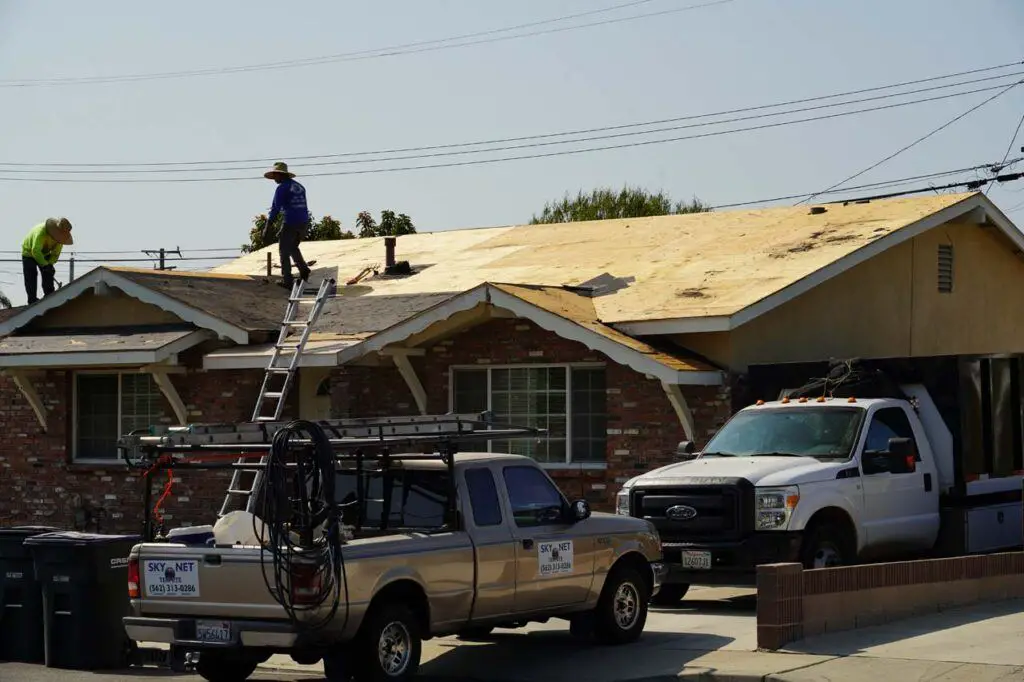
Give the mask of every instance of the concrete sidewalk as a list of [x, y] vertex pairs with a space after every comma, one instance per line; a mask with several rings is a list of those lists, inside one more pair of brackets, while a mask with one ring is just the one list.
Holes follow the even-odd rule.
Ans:
[[[425, 643], [420, 676], [426, 681], [531, 682], [535, 680], [577, 679], [589, 682], [660, 682], [679, 679], [792, 682], [886, 680], [942, 680], [946, 682], [987, 682], [1024, 679], [1024, 602], [1008, 602], [979, 606], [873, 628], [832, 634], [798, 643], [779, 653], [755, 652], [755, 627], [751, 614], [744, 609], [732, 613], [727, 609], [711, 613], [684, 609], [676, 611], [652, 611], [648, 629], [640, 642], [622, 647], [583, 646], [570, 638], [566, 626], [558, 622], [512, 631], [498, 631], [491, 642], [465, 643], [448, 637]], [[322, 674], [320, 666], [297, 666], [286, 656], [275, 656], [265, 667], [313, 676]]]

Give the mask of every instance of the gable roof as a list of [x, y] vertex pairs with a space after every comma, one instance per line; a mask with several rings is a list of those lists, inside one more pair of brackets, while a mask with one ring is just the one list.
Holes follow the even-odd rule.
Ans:
[[117, 289], [136, 299], [172, 313], [183, 320], [241, 344], [249, 343], [249, 333], [276, 330], [280, 324], [288, 294], [284, 289], [273, 285], [265, 278], [240, 275], [139, 270], [126, 268], [99, 267], [30, 306], [25, 307], [0, 322], [0, 336], [7, 336], [40, 316], [59, 307], [89, 290], [102, 291], [108, 288]]
[[424, 311], [419, 314], [337, 352], [340, 365], [401, 342], [460, 312], [467, 311], [483, 303], [509, 311], [565, 338], [581, 343], [638, 372], [650, 375], [667, 384], [719, 385], [723, 379], [722, 372], [702, 362], [685, 359], [657, 350], [648, 344], [628, 336], [599, 321], [593, 299], [561, 288], [485, 283]]
[[[414, 234], [397, 238], [396, 259], [409, 261], [417, 273], [406, 277], [369, 276], [358, 283], [365, 297], [466, 291], [485, 282], [504, 281], [543, 286], [580, 285], [606, 273], [625, 280], [621, 288], [593, 299], [599, 320], [635, 335], [730, 329], [874, 255], [924, 231], [977, 210], [1023, 248], [1024, 238], [1016, 227], [980, 192], [898, 198], [866, 202], [823, 204], [826, 210], [818, 214], [803, 206], [544, 225], [515, 226]], [[371, 266], [380, 267], [385, 251], [382, 238], [303, 243], [304, 256], [336, 271], [339, 284]], [[266, 270], [266, 249], [215, 268], [215, 272], [256, 274]]]

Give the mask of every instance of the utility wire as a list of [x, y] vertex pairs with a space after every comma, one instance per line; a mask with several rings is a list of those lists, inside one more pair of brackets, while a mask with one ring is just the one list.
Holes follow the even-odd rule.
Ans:
[[[639, 5], [646, 2], [631, 2], [602, 9], [504, 28], [427, 41], [423, 41], [367, 50], [284, 61], [209, 69], [103, 76], [15, 80], [0, 81], [0, 88], [54, 86], [134, 82], [164, 79], [219, 75], [285, 69], [334, 63], [365, 60], [459, 48], [539, 36], [680, 13], [734, 2], [736, 0], [714, 0], [708, 2], [677, 8], [569, 26], [535, 31], [508, 36], [493, 35], [532, 26], [538, 26]], [[478, 36], [492, 36], [465, 42], [454, 42]]]
[[[285, 158], [295, 161], [300, 161], [382, 155], [412, 152], [424, 152], [465, 147], [491, 145], [571, 136], [703, 119], [778, 108], [899, 88], [994, 71], [1022, 65], [1024, 61], [1015, 62], [889, 84], [811, 97], [698, 114], [693, 114], [646, 121], [557, 132], [456, 143], [354, 152], [308, 155], [280, 155], [272, 157], [218, 160], [146, 162], [58, 163], [0, 162], [0, 166], [54, 168], [59, 167], [78, 168], [188, 166], [217, 165], [252, 163], [265, 163]], [[931, 89], [940, 89], [1018, 76], [1020, 71], [940, 86]], [[893, 97], [927, 91], [928, 87], [921, 90], [893, 93]]]
[[[1022, 113], [1014, 133], [1009, 143], [1003, 158], [1003, 163], [1005, 163], [1011, 152], [1021, 128], [1024, 123], [1024, 113]], [[989, 185], [985, 190], [986, 197], [991, 185]]]
[[[475, 150], [470, 149], [374, 158], [311, 162], [306, 167], [324, 167], [387, 162], [479, 154], [563, 145], [603, 140], [618, 139], [755, 120], [846, 106], [856, 104], [890, 99], [1004, 78], [1024, 76], [1024, 70], [1010, 74], [934, 86], [895, 93], [878, 95], [840, 102], [826, 103], [774, 112], [752, 114], [724, 119], [633, 131], [604, 134], [565, 140], [552, 140], [508, 145]], [[44, 169], [19, 167], [15, 168], [0, 168], [0, 173], [42, 173], [58, 175], [149, 174], [161, 174], [208, 173], [250, 170], [260, 170], [263, 166], [232, 166], [216, 168], [152, 168], [126, 169], [96, 168], [88, 169], [48, 168]], [[953, 93], [954, 97], [1006, 86], [1001, 84], [993, 87]], [[679, 117], [679, 120], [701, 118], [706, 116]], [[645, 126], [650, 124], [633, 124], [637, 126]], [[0, 166], [8, 165], [0, 162]]]
[[[636, 141], [618, 144], [502, 157], [385, 168], [305, 173], [303, 177], [346, 176], [483, 165], [512, 161], [554, 157], [638, 147], [762, 130], [838, 118], [872, 112], [892, 109], [992, 90], [1002, 86], [996, 86], [914, 100], [790, 120], [660, 139]], [[0, 181], [17, 182], [89, 183], [182, 183], [239, 181], [261, 179], [246, 175], [202, 178], [91, 178], [15, 177], [0, 175]]]
[[[996, 169], [1002, 166], [1011, 166], [1019, 162], [1024, 161], [1024, 157], [1018, 157], [1001, 163], [987, 163], [953, 170], [930, 173], [848, 187], [842, 189], [826, 190], [818, 194], [834, 194], [866, 189], [877, 189], [882, 187], [895, 186], [921, 180], [930, 179], [985, 169], [989, 170]], [[719, 204], [714, 206], [714, 210], [751, 206], [761, 204], [790, 200], [807, 196], [806, 192], [763, 199]]]
[[[981, 108], [1010, 91], [1024, 81], [1014, 83], [992, 96], [965, 111], [907, 145], [878, 161], [827, 188], [826, 191], [835, 189], [860, 176], [878, 167], [964, 118], [975, 111]], [[798, 203], [803, 203], [823, 193], [819, 192], [809, 196]]]

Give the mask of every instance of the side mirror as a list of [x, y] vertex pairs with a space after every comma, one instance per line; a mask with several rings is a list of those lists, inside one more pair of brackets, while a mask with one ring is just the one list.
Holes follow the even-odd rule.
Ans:
[[691, 441], [683, 441], [678, 444], [676, 452], [676, 458], [680, 461], [688, 461], [696, 458], [696, 445]]
[[585, 520], [591, 516], [591, 510], [588, 502], [583, 499], [578, 499], [572, 503], [571, 507], [572, 509], [572, 518], [577, 522]]
[[916, 464], [913, 443], [910, 438], [890, 438], [888, 442], [888, 457], [890, 465], [890, 472], [896, 474], [913, 473], [916, 469]]

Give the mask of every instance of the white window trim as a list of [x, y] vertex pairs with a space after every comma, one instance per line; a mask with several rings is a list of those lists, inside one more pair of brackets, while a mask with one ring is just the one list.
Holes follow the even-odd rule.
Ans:
[[[562, 368], [567, 370], [566, 385], [566, 461], [561, 463], [545, 462], [537, 462], [543, 469], [557, 471], [590, 470], [606, 470], [608, 466], [607, 462], [571, 462], [572, 432], [572, 402], [571, 398], [572, 384], [572, 369], [607, 369], [607, 363], [599, 362], [578, 362], [576, 363], [565, 363], [467, 364], [450, 365], [448, 372], [448, 403], [450, 411], [454, 411], [455, 388], [454, 375], [457, 370], [487, 370], [487, 390], [488, 410], [491, 406], [492, 392], [492, 375], [490, 369], [533, 369]], [[487, 440], [487, 451], [490, 452], [491, 442]]]
[[[112, 458], [78, 458], [77, 454], [78, 438], [78, 377], [85, 375], [118, 375], [118, 421], [119, 427], [122, 419], [121, 407], [122, 385], [121, 376], [139, 374], [139, 372], [114, 369], [97, 370], [76, 370], [73, 374], [72, 397], [72, 412], [71, 417], [72, 425], [71, 464], [114, 466], [126, 467], [124, 460], [116, 455]], [[158, 386], [157, 391], [163, 398], [163, 393]]]

